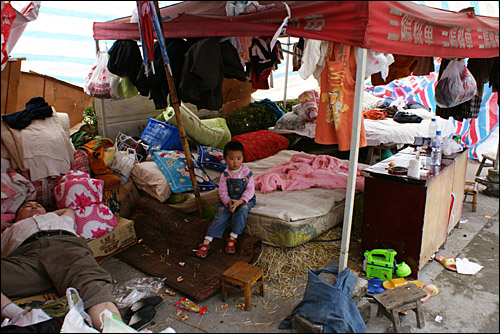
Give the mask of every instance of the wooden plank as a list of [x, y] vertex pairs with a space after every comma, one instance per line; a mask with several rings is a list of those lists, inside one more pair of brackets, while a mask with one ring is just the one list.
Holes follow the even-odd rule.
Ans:
[[427, 263], [429, 259], [439, 248], [446, 240], [447, 236], [447, 229], [449, 213], [449, 209], [451, 200], [451, 190], [453, 179], [454, 163], [445, 167], [435, 176], [428, 181], [427, 195], [425, 208], [424, 225], [419, 265], [419, 270]]
[[[19, 59], [12, 59], [7, 62], [7, 66], [2, 73], [2, 114], [10, 114], [25, 108], [17, 109], [18, 105], [18, 97], [21, 68], [21, 62], [26, 58], [21, 58]], [[5, 93], [5, 100], [4, 97], [4, 85], [6, 90]]]
[[464, 194], [466, 174], [469, 148], [458, 156], [455, 160], [455, 164], [454, 169], [452, 191], [455, 196], [455, 201], [451, 216], [451, 219], [448, 226], [447, 233], [450, 233], [453, 228], [457, 225], [461, 218], [463, 206], [464, 199], [465, 195]]

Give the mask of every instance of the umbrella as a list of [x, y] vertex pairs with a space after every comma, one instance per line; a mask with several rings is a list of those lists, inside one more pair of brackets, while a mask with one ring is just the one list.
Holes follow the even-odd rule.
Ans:
[[151, 65], [151, 69], [153, 74], [155, 74], [154, 65], [154, 44], [153, 29], [152, 22], [150, 18], [151, 8], [149, 1], [136, 1], [137, 5], [138, 17], [138, 21], [141, 38], [143, 53], [143, 57], [147, 76], [149, 73], [149, 65]]

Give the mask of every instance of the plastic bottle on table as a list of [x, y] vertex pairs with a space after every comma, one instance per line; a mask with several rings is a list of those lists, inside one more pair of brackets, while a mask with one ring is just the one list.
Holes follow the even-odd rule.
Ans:
[[443, 141], [440, 130], [437, 130], [435, 136], [432, 137], [432, 143], [431, 150], [432, 148], [431, 155], [431, 166], [440, 166], [441, 164], [441, 153]]
[[437, 122], [435, 117], [433, 117], [430, 122], [429, 127], [428, 137], [432, 138], [436, 135], [437, 127]]

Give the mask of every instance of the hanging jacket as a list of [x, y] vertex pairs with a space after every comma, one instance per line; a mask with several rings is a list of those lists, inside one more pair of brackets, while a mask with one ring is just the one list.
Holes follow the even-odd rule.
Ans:
[[137, 89], [142, 96], [148, 96], [150, 91], [148, 81], [144, 70], [144, 66], [141, 54], [137, 42], [132, 40], [117, 40], [108, 51], [109, 56], [108, 63], [108, 70], [115, 75], [122, 77], [128, 77], [132, 83]]

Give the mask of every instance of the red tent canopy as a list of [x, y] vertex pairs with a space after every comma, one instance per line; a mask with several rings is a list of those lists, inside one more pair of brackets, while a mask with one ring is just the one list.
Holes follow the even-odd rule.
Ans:
[[[461, 13], [427, 7], [408, 1], [286, 1], [292, 12], [286, 32], [293, 36], [323, 40], [342, 42], [380, 52], [420, 56], [432, 56], [470, 58], [484, 58], [497, 57], [499, 53], [499, 18], [474, 15], [473, 7]], [[172, 6], [161, 8], [161, 16], [169, 19], [162, 24], [165, 37], [187, 38], [196, 37], [235, 36], [273, 36], [288, 13], [282, 1], [259, 1], [260, 4], [275, 4], [275, 8], [262, 12], [227, 18], [225, 10], [226, 1], [186, 1]], [[137, 23], [130, 23], [130, 16], [112, 21], [94, 23], [94, 40], [140, 39], [139, 31]]]

